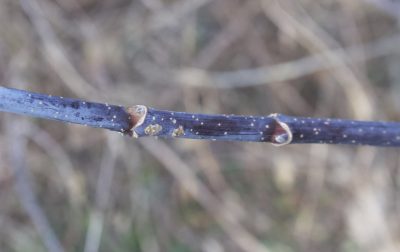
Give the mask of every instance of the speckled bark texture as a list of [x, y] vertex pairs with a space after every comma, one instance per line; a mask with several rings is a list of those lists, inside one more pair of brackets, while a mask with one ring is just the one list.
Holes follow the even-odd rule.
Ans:
[[292, 143], [315, 143], [338, 144], [364, 145], [381, 146], [400, 146], [400, 123], [396, 122], [361, 121], [339, 119], [323, 118], [295, 117], [280, 115], [276, 118], [282, 122], [286, 123], [289, 127], [293, 135]]
[[41, 94], [15, 89], [0, 87], [0, 111], [16, 113], [47, 119], [84, 125], [97, 128], [105, 128], [113, 131], [126, 132], [130, 130], [132, 125], [129, 115], [124, 107], [106, 104], [84, 101], [81, 100]]
[[55, 96], [39, 94], [10, 88], [0, 87], [0, 111], [10, 112], [48, 119], [85, 125], [91, 127], [102, 128], [120, 132], [135, 137], [151, 136], [169, 138], [207, 139], [209, 140], [232, 141], [269, 142], [278, 145], [301, 143], [341, 144], [383, 146], [400, 146], [400, 123], [396, 122], [355, 121], [349, 120], [324, 118], [294, 117], [278, 114], [272, 114], [268, 116], [224, 115], [202, 114], [159, 110], [140, 105], [127, 108], [120, 106], [97, 103]]
[[271, 142], [274, 135], [280, 131], [280, 127], [272, 116], [259, 117], [251, 116], [225, 115], [198, 114], [194, 113], [178, 112], [159, 110], [151, 108], [147, 108], [147, 112], [143, 123], [135, 127], [134, 131], [138, 137], [145, 136], [157, 136], [170, 138], [173, 137], [199, 139], [242, 141], [265, 142]]

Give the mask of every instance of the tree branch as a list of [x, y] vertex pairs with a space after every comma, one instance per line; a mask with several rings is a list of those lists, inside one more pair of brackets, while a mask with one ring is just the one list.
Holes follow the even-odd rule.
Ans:
[[135, 137], [152, 136], [172, 138], [206, 139], [211, 140], [234, 141], [270, 142], [276, 145], [282, 145], [298, 143], [316, 143], [385, 146], [400, 146], [400, 122], [386, 122], [364, 121], [324, 118], [295, 117], [278, 114], [272, 114], [267, 116], [221, 115], [189, 113], [160, 110], [140, 105], [125, 107], [34, 93], [10, 88], [0, 87], [0, 111], [9, 112], [65, 122], [80, 124], [97, 128], [103, 128], [118, 132]]

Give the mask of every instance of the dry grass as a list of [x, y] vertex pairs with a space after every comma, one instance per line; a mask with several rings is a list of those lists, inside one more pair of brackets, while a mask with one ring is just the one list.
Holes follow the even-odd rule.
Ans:
[[[202, 142], [186, 140], [134, 140], [101, 130], [0, 114], [0, 251], [172, 251], [192, 251], [216, 252], [225, 251], [262, 251], [281, 252], [304, 251], [369, 251], [392, 252], [400, 250], [400, 162], [398, 149], [315, 145], [276, 148], [267, 144]], [[382, 120], [400, 120], [400, 60], [399, 5], [387, 0], [327, 0], [323, 1], [265, 0], [142, 0], [86, 1], [70, 0], [2, 0], [0, 4], [0, 77], [2, 85], [58, 95], [69, 96], [125, 105], [143, 104], [166, 109], [214, 113], [267, 114], [274, 112], [296, 115], [337, 117]]]

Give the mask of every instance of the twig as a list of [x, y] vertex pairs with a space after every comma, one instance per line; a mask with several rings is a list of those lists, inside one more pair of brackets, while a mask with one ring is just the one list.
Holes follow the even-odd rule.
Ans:
[[[323, 29], [307, 14], [300, 10], [293, 10], [297, 5], [293, 2], [289, 1], [263, 0], [263, 8], [266, 15], [285, 33], [290, 36], [310, 51], [324, 52], [329, 50], [333, 47], [340, 47], [339, 43], [328, 33]], [[372, 103], [368, 91], [362, 83], [359, 77], [354, 72], [345, 62], [347, 55], [343, 59], [335, 54], [323, 54], [324, 60], [337, 66], [336, 72], [332, 76], [342, 87], [346, 95], [354, 115], [358, 119], [372, 115]], [[287, 26], [296, 31], [294, 37], [291, 32], [287, 32]], [[286, 8], [285, 2], [291, 8]]]
[[68, 194], [69, 201], [70, 201], [73, 208], [78, 209], [86, 199], [85, 191], [81, 182], [79, 178], [79, 172], [75, 170], [70, 157], [60, 145], [49, 133], [44, 130], [39, 128], [36, 124], [32, 123], [27, 123], [27, 127], [29, 129], [27, 133], [27, 138], [31, 140], [38, 146], [39, 146], [46, 155], [53, 160], [53, 163], [57, 170], [60, 177], [57, 181], [61, 180], [64, 182], [59, 184], [64, 187]]
[[237, 246], [246, 252], [268, 252], [271, 251], [253, 236], [240, 222], [234, 212], [229, 207], [226, 202], [219, 199], [198, 179], [192, 169], [177, 156], [166, 144], [161, 141], [157, 142], [151, 139], [147, 139], [146, 141], [140, 141], [141, 145], [151, 154], [165, 166], [168, 170], [185, 190], [211, 215]]
[[[350, 46], [349, 48], [328, 50], [316, 54], [291, 61], [268, 66], [263, 66], [256, 68], [244, 69], [233, 71], [217, 72], [207, 71], [197, 68], [185, 68], [178, 70], [172, 72], [172, 76], [175, 76], [175, 81], [180, 84], [195, 86], [204, 86], [218, 88], [222, 89], [248, 87], [268, 84], [271, 83], [291, 80], [299, 78], [321, 71], [333, 69], [339, 67], [344, 63], [365, 61], [391, 54], [398, 54], [400, 51], [397, 45], [400, 41], [400, 37], [397, 33], [396, 35], [390, 36], [362, 45]], [[342, 63], [323, 60], [327, 57], [333, 56], [339, 58]], [[163, 75], [171, 75], [171, 72]]]
[[400, 17], [399, 12], [400, 8], [400, 4], [399, 3], [395, 1], [379, 0], [364, 0], [364, 2], [371, 4], [372, 4], [379, 9], [383, 11], [393, 17], [397, 19], [399, 19]]
[[61, 97], [34, 93], [15, 89], [0, 87], [0, 110], [10, 112], [48, 119], [86, 125], [86, 126], [109, 129], [114, 131], [127, 132], [132, 126], [128, 113], [123, 107], [119, 106], [98, 103], [86, 102], [81, 100], [65, 98]]
[[[22, 8], [31, 20], [33, 26], [37, 31], [43, 45], [43, 52], [49, 64], [58, 74], [68, 88], [77, 94], [86, 94], [94, 92], [95, 88], [88, 83], [79, 73], [67, 56], [67, 52], [62, 48], [62, 44], [51, 27], [51, 26], [45, 16], [44, 11], [44, 7], [39, 4], [39, 2], [35, 1], [20, 0], [20, 4]], [[58, 70], [62, 68], [62, 71]]]
[[94, 252], [99, 251], [100, 246], [101, 242], [101, 238], [103, 233], [106, 211], [109, 204], [109, 199], [111, 191], [112, 181], [114, 177], [115, 165], [119, 152], [118, 148], [119, 144], [115, 142], [115, 138], [108, 137], [108, 143], [104, 152], [103, 159], [101, 163], [99, 176], [97, 181], [96, 194], [95, 207], [90, 211], [88, 229], [86, 236], [84, 252]]
[[9, 112], [84, 125], [97, 128], [103, 128], [118, 132], [135, 137], [154, 136], [169, 138], [183, 138], [234, 141], [270, 142], [278, 146], [295, 143], [316, 143], [362, 145], [385, 146], [400, 146], [400, 122], [384, 122], [364, 121], [324, 118], [295, 117], [278, 114], [273, 114], [266, 116], [219, 115], [178, 112], [154, 109], [141, 105], [126, 107], [84, 101], [75, 99], [39, 94], [10, 88], [0, 87], [0, 111]]
[[173, 4], [169, 7], [161, 10], [152, 17], [148, 25], [149, 30], [153, 31], [159, 31], [160, 29], [177, 26], [187, 15], [192, 13], [201, 7], [209, 3], [211, 0], [192, 0], [190, 1], [180, 1]]
[[[11, 165], [12, 171], [15, 175], [15, 189], [20, 199], [22, 206], [26, 211], [43, 242], [48, 251], [53, 252], [62, 252], [64, 250], [60, 243], [45, 214], [38, 203], [33, 189], [32, 180], [26, 166], [25, 157], [25, 151], [27, 143], [26, 139], [19, 130], [19, 132], [14, 130], [18, 123], [10, 121], [8, 126], [8, 130], [10, 137], [10, 143], [9, 148]], [[18, 125], [21, 130], [21, 125]]]

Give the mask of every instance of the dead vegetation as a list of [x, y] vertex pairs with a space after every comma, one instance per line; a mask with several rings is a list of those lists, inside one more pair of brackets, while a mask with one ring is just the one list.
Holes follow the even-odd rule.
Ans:
[[[106, 131], [0, 114], [0, 251], [135, 251], [249, 251], [289, 252], [294, 251], [400, 251], [399, 149], [313, 145], [276, 148], [266, 144], [189, 141], [133, 140]], [[213, 113], [264, 114], [275, 112], [303, 116], [318, 116], [400, 121], [399, 5], [389, 0], [327, 0], [323, 1], [265, 0], [140, 0], [134, 1], [56, 0], [2, 0], [0, 4], [0, 73], [1, 85], [41, 92], [126, 105], [142, 104], [165, 109]]]

